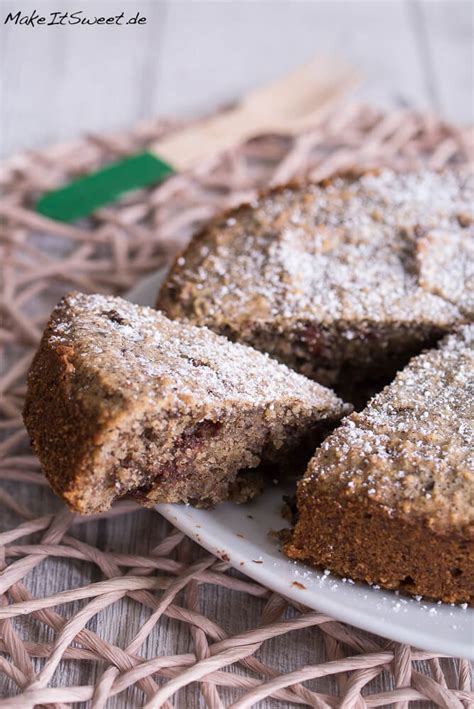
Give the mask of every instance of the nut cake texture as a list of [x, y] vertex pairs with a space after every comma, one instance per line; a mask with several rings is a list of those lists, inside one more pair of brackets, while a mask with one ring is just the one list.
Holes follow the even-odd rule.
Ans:
[[160, 292], [157, 306], [173, 318], [184, 318], [267, 352], [294, 369], [349, 396], [362, 382], [387, 383], [412, 355], [433, 344], [456, 325], [472, 317], [474, 310], [474, 242], [473, 219], [474, 185], [472, 176], [453, 171], [398, 174], [388, 170], [359, 176], [341, 176], [321, 183], [281, 187], [261, 195], [254, 203], [240, 207], [206, 226], [176, 261]]
[[182, 501], [209, 505], [228, 498], [243, 500], [255, 493], [259, 481], [250, 474], [238, 476], [240, 470], [256, 468], [260, 463], [271, 462], [273, 467], [294, 466], [304, 450], [313, 450], [320, 431], [339, 420], [348, 409], [333, 392], [308, 380], [261, 353], [226, 340], [207, 329], [172, 321], [153, 309], [137, 306], [116, 297], [71, 293], [62, 300], [53, 313], [29, 373], [24, 419], [34, 447], [52, 487], [74, 509], [87, 514], [108, 508], [115, 498], [129, 494], [145, 504]]
[[286, 552], [290, 557], [328, 568], [340, 575], [451, 602], [474, 603], [474, 325], [468, 325], [443, 340], [439, 347], [415, 357], [390, 385], [372, 399], [362, 412], [351, 414], [320, 446], [298, 486], [297, 500], [298, 520]]

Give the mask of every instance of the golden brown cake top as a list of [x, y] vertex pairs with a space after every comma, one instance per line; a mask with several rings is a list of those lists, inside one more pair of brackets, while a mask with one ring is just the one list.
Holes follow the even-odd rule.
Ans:
[[161, 293], [160, 307], [174, 315], [188, 315], [199, 324], [226, 322], [237, 329], [250, 320], [261, 322], [309, 317], [323, 323], [373, 321], [424, 321], [446, 326], [461, 319], [461, 312], [473, 312], [474, 283], [473, 228], [474, 180], [456, 171], [398, 174], [387, 170], [376, 174], [366, 174], [358, 178], [339, 177], [323, 183], [277, 189], [213, 222], [198, 235], [175, 265]]
[[474, 325], [469, 325], [444, 339], [439, 347], [413, 358], [407, 367], [399, 373], [393, 382], [372, 399], [362, 412], [349, 415], [335, 432], [326, 439], [310, 463], [306, 474], [299, 486], [299, 496], [309, 499], [320, 491], [330, 489], [335, 496], [345, 495], [356, 498], [368, 498], [384, 507], [391, 516], [402, 515], [425, 519], [433, 530], [443, 530], [455, 527], [474, 532], [474, 437], [473, 432], [474, 408]]
[[249, 402], [256, 405], [284, 399], [298, 399], [302, 405], [326, 412], [329, 417], [340, 415], [342, 403], [330, 390], [308, 380], [249, 347], [232, 343], [206, 329], [170, 320], [161, 313], [151, 308], [135, 305], [120, 298], [109, 296], [72, 293], [63, 299], [54, 311], [44, 337], [44, 345], [59, 350], [63, 348], [70, 364], [81, 372], [80, 380], [74, 382], [74, 386], [84, 389], [84, 395], [92, 396], [87, 371], [94, 372], [95, 383], [99, 372], [102, 388], [133, 402], [148, 397], [150, 407], [165, 399], [186, 401], [192, 399], [204, 407], [208, 404]]

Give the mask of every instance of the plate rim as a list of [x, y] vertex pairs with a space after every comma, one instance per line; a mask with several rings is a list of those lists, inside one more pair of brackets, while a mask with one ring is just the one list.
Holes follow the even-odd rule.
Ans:
[[[288, 572], [282, 577], [279, 567], [275, 569], [273, 558], [259, 545], [260, 562], [252, 565], [251, 540], [244, 540], [231, 533], [221, 536], [224, 525], [220, 525], [220, 538], [206, 531], [205, 523], [212, 511], [192, 508], [187, 505], [163, 504], [156, 506], [156, 511], [216, 557], [225, 559], [233, 568], [272, 591], [340, 621], [374, 634], [385, 639], [407, 644], [422, 651], [437, 653], [444, 656], [457, 657], [474, 660], [474, 642], [469, 641], [474, 632], [474, 609], [448, 604], [441, 604], [423, 599], [418, 603], [414, 598], [383, 589], [377, 589], [361, 583], [343, 584], [342, 579], [332, 574], [328, 577], [335, 581], [346, 597], [356, 593], [359, 599], [361, 590], [367, 596], [366, 609], [354, 611], [349, 604], [345, 604], [338, 593], [305, 589], [293, 585], [296, 579], [305, 580], [309, 574], [317, 578], [321, 573], [299, 562], [292, 561], [281, 555], [280, 562]], [[442, 613], [439, 619], [444, 626], [447, 622], [466, 626], [464, 632], [462, 628], [446, 637], [433, 627], [430, 612]], [[403, 615], [394, 615], [387, 620], [387, 614], [393, 612], [393, 605], [405, 602], [409, 603], [411, 611], [408, 618], [403, 623]], [[417, 614], [417, 620], [421, 620], [421, 628], [411, 623], [412, 614]], [[378, 601], [386, 602], [386, 608], [382, 611], [374, 609]], [[303, 573], [304, 577], [292, 576], [292, 572]], [[280, 496], [282, 492], [277, 489], [273, 492]], [[244, 510], [249, 509], [245, 505], [240, 507]], [[449, 621], [445, 616], [451, 612]], [[241, 567], [241, 561], [245, 561], [245, 566]]]

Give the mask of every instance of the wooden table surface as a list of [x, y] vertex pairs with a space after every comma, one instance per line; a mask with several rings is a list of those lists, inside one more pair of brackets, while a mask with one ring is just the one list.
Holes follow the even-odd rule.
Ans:
[[[146, 116], [196, 113], [235, 99], [247, 89], [275, 76], [319, 52], [343, 56], [368, 75], [360, 96], [383, 106], [412, 105], [436, 111], [451, 120], [467, 123], [473, 120], [473, 3], [461, 1], [365, 1], [297, 2], [291, 1], [229, 2], [173, 1], [54, 3], [39, 0], [21, 3], [22, 13], [36, 9], [44, 14], [60, 9], [83, 9], [90, 16], [140, 12], [148, 21], [141, 26], [65, 27], [28, 27], [2, 24], [8, 12], [20, 9], [20, 4], [3, 0], [0, 6], [2, 17], [0, 47], [2, 53], [1, 150], [4, 155], [70, 138], [81, 133], [125, 129]], [[156, 513], [146, 512], [83, 526], [83, 539], [113, 550], [138, 552], [156, 544], [163, 530], [163, 522]], [[263, 657], [284, 671], [286, 656], [292, 656], [292, 668], [316, 661], [323, 654], [311, 630], [265, 646]], [[35, 595], [85, 583], [83, 566], [46, 562], [43, 574], [32, 577], [30, 589]], [[129, 603], [127, 622], [114, 617], [115, 605], [102, 614], [98, 631], [107, 635], [106, 625], [115, 629], [115, 641], [123, 642], [138, 627], [137, 606]], [[247, 596], [232, 594], [233, 617], [226, 619], [229, 627], [253, 627], [260, 602], [250, 603]], [[229, 592], [212, 586], [201, 610], [222, 621], [230, 604]], [[174, 621], [164, 620], [150, 640], [166, 652], [176, 648], [176, 635], [181, 629]], [[9, 490], [39, 513], [50, 502], [49, 491], [33, 488], [30, 493], [11, 485]], [[65, 674], [55, 673], [54, 684], [87, 683], [89, 667], [71, 662]], [[184, 705], [190, 708], [203, 706], [197, 692], [190, 692]], [[189, 641], [184, 636], [177, 641], [181, 651], [186, 652]], [[4, 517], [0, 523], [4, 529], [15, 522]]]

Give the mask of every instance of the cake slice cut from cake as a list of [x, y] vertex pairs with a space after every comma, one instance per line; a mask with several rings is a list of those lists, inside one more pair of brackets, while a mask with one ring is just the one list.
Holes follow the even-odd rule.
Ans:
[[119, 298], [73, 293], [63, 299], [53, 313], [29, 373], [24, 419], [33, 444], [52, 487], [74, 509], [85, 514], [107, 509], [116, 498], [127, 494], [150, 506], [158, 502], [189, 502], [200, 505], [213, 504], [229, 498], [244, 500], [255, 492], [255, 481], [248, 477], [237, 477], [240, 470], [253, 469], [261, 463], [271, 463], [274, 469], [296, 466], [303, 453], [325, 427], [335, 424], [348, 409], [332, 392], [308, 380], [251, 348], [234, 344], [204, 328], [172, 321], [151, 308], [137, 306]]
[[323, 183], [277, 188], [205, 226], [176, 261], [160, 293], [157, 306], [173, 318], [184, 318], [267, 352], [294, 369], [344, 394], [358, 390], [358, 384], [372, 379], [380, 389], [380, 382], [387, 383], [411, 356], [432, 345], [455, 326], [474, 315], [474, 279], [472, 253], [474, 240], [472, 208], [474, 193], [472, 177], [453, 171], [397, 174], [388, 170], [358, 177], [337, 177]]
[[440, 347], [415, 357], [390, 385], [372, 399], [362, 412], [350, 415], [323, 443], [311, 461], [305, 476], [298, 484], [297, 503], [298, 519], [291, 542], [285, 547], [288, 556], [326, 568], [340, 575], [451, 602], [474, 602], [474, 444], [472, 424], [474, 419], [474, 325], [469, 325], [443, 340]]

